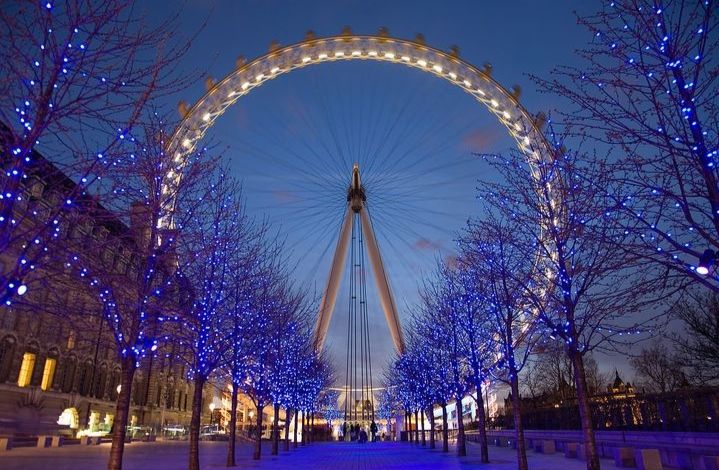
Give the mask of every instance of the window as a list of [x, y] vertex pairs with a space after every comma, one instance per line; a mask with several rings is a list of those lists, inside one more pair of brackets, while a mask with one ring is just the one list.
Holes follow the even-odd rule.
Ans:
[[62, 389], [65, 393], [69, 393], [73, 391], [75, 378], [76, 366], [76, 360], [74, 356], [71, 356], [65, 361], [62, 380]]
[[28, 352], [23, 355], [22, 363], [17, 383], [21, 387], [25, 387], [29, 385], [34, 371], [36, 355]]
[[57, 361], [55, 358], [47, 358], [45, 362], [42, 379], [41, 386], [41, 390], [48, 390], [52, 385], [55, 373]]
[[72, 329], [69, 333], [67, 343], [67, 348], [68, 350], [72, 350], [75, 346], [76, 336], [75, 332]]
[[0, 341], [0, 384], [6, 381], [10, 372], [16, 345], [14, 338], [7, 336]]

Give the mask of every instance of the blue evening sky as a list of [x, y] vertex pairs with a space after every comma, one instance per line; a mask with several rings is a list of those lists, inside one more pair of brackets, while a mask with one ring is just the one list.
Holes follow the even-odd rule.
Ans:
[[[393, 64], [356, 62], [319, 65], [285, 75], [268, 83], [241, 100], [219, 119], [208, 137], [217, 150], [223, 152], [237, 177], [242, 181], [249, 212], [268, 221], [284, 238], [290, 262], [297, 264], [296, 279], [316, 296], [323, 290], [345, 202], [345, 193], [352, 162], [359, 162], [367, 188], [368, 203], [402, 319], [407, 322], [417, 301], [417, 288], [424, 275], [430, 273], [437, 259], [452, 255], [454, 238], [468, 217], [481, 217], [476, 208], [474, 185], [478, 177], [492, 178], [472, 152], [506, 152], [513, 144], [502, 127], [473, 99], [434, 76]], [[239, 54], [251, 59], [266, 52], [270, 42], [295, 43], [311, 29], [321, 36], [337, 34], [347, 24], [357, 33], [373, 33], [384, 25], [394, 37], [411, 38], [422, 32], [428, 45], [447, 50], [457, 44], [464, 59], [480, 68], [486, 62], [493, 64], [493, 76], [508, 89], [517, 83], [522, 89], [521, 103], [532, 113], [552, 110], [552, 98], [537, 93], [527, 74], [546, 77], [555, 65], [577, 63], [573, 51], [592, 39], [578, 23], [574, 11], [585, 14], [599, 8], [599, 1], [410, 1], [340, 0], [332, 1], [188, 0], [180, 10], [180, 22], [189, 35], [207, 21], [178, 67], [181, 72], [203, 72], [219, 80], [232, 70]], [[368, 280], [368, 299], [375, 379], [394, 352], [372, 282]], [[344, 383], [348, 292], [346, 283], [341, 288], [327, 342], [338, 368], [340, 381]], [[182, 99], [192, 104], [205, 90], [200, 82], [175, 96], [172, 106]], [[153, 21], [172, 10], [165, 1], [144, 3]], [[604, 361], [604, 368], [614, 367], [613, 359]]]

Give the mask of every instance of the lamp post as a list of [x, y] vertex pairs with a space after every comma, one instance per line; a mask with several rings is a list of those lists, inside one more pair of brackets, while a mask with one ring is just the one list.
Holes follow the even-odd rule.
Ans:
[[211, 402], [209, 406], [210, 412], [210, 425], [214, 424], [213, 423], [213, 416], [215, 408], [215, 406], [214, 401], [212, 404]]
[[717, 258], [719, 258], [719, 254], [710, 249], [706, 249], [699, 258], [699, 263], [696, 269], [697, 273], [705, 276], [709, 274], [711, 269], [716, 265]]

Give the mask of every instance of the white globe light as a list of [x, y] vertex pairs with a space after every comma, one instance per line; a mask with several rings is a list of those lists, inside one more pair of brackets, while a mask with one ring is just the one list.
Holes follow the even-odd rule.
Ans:
[[27, 291], [27, 286], [23, 284], [19, 286], [17, 290], [17, 294], [20, 296], [24, 295]]
[[707, 275], [709, 272], [709, 270], [707, 266], [705, 266], [701, 265], [697, 267], [696, 272], [701, 275]]

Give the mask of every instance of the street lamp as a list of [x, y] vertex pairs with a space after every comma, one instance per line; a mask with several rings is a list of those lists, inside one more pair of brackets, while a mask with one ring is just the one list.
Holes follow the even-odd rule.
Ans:
[[213, 415], [215, 408], [215, 406], [214, 402], [212, 403], [210, 403], [209, 408], [211, 413], [210, 416], [210, 425], [214, 424], [213, 423]]
[[697, 268], [696, 267], [696, 272], [701, 275], [708, 275], [712, 267], [715, 263], [717, 259], [717, 253], [710, 249], [706, 249], [699, 258], [699, 264]]

